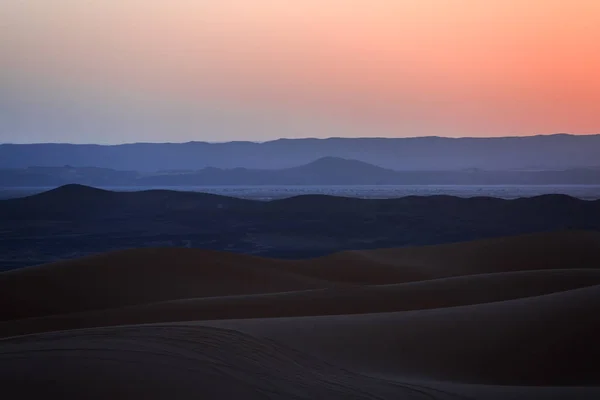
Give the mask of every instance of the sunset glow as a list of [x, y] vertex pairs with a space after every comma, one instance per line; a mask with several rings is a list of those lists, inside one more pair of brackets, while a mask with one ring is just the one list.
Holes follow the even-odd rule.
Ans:
[[377, 136], [507, 136], [565, 132], [579, 134], [600, 133], [600, 1], [594, 0], [311, 0], [296, 1], [250, 0], [211, 1], [203, 0], [55, 0], [9, 0], [0, 5], [0, 142], [62, 141], [91, 142], [219, 140], [263, 140], [280, 137]]

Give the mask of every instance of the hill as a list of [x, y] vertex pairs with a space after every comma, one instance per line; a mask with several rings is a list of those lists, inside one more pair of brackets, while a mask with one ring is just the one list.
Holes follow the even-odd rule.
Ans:
[[190, 210], [203, 211], [222, 209], [226, 210], [239, 205], [260, 204], [241, 199], [198, 192], [182, 192], [163, 190], [153, 190], [129, 192], [121, 192], [105, 190], [77, 184], [70, 184], [44, 192], [22, 198], [3, 200], [0, 204], [0, 214], [8, 218], [63, 218], [70, 219], [74, 218], [120, 216], [132, 217], [139, 215], [153, 216], [165, 213]]
[[485, 197], [461, 198], [446, 196], [414, 197], [378, 200], [312, 195], [272, 201], [254, 201], [202, 193], [161, 190], [134, 192], [115, 192], [78, 185], [69, 185], [29, 197], [0, 201], [0, 266], [6, 269], [133, 247], [190, 247], [284, 258], [309, 258], [339, 251], [447, 243], [482, 238], [569, 229], [600, 230], [600, 201], [586, 201], [560, 195], [550, 195], [512, 200]]

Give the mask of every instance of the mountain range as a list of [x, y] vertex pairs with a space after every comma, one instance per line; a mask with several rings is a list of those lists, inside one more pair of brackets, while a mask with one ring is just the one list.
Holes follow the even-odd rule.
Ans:
[[213, 143], [201, 142], [177, 143], [140, 143], [108, 146], [71, 144], [0, 144], [0, 169], [15, 168], [25, 168], [33, 166], [58, 167], [69, 165], [76, 167], [95, 167], [129, 171], [196, 170], [211, 167], [225, 169], [239, 168], [258, 169], [282, 169], [300, 166], [324, 157], [333, 157], [357, 160], [384, 168], [405, 171], [440, 171], [476, 168], [486, 170], [557, 170], [599, 166], [600, 135], [579, 136], [563, 134], [523, 137], [481, 138], [453, 138], [431, 137], [407, 138], [341, 138], [319, 139], [281, 139], [262, 143], [246, 142]]
[[226, 169], [209, 167], [198, 170], [176, 170], [152, 172], [122, 171], [107, 168], [66, 166], [60, 167], [31, 167], [19, 169], [0, 169], [0, 187], [56, 187], [68, 184], [81, 184], [102, 187], [158, 187], [203, 186], [318, 185], [470, 185], [488, 185], [581, 184], [600, 184], [600, 168], [575, 168], [563, 170], [523, 171], [512, 170], [490, 171], [475, 169], [452, 171], [396, 171], [359, 161], [330, 157], [324, 157], [303, 166], [280, 169], [258, 169], [238, 168]]

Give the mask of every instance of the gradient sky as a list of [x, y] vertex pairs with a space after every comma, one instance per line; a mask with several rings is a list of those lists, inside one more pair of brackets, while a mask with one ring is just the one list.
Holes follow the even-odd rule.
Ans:
[[600, 133], [600, 0], [132, 0], [3, 0], [0, 5], [0, 142], [57, 142], [102, 143], [208, 140], [266, 140], [281, 137], [380, 136], [510, 136], [565, 132], [577, 134]]

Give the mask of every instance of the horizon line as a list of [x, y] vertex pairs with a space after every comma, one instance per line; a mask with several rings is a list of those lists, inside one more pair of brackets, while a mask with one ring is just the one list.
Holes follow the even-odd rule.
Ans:
[[552, 133], [548, 134], [521, 135], [507, 136], [494, 136], [490, 137], [476, 136], [466, 136], [456, 137], [432, 135], [426, 136], [386, 137], [381, 136], [373, 137], [343, 137], [339, 136], [322, 138], [316, 137], [280, 138], [262, 141], [244, 140], [212, 141], [193, 141], [171, 142], [167, 141], [163, 142], [134, 142], [112, 143], [87, 143], [59, 142], [29, 142], [25, 143], [5, 142], [0, 143], [0, 146], [7, 145], [14, 145], [18, 146], [29, 145], [57, 145], [90, 146], [98, 146], [109, 147], [131, 145], [146, 145], [161, 144], [165, 145], [170, 144], [176, 145], [187, 144], [230, 144], [234, 143], [247, 144], [263, 144], [281, 141], [289, 141], [312, 140], [318, 141], [331, 140], [405, 140], [428, 139], [446, 139], [450, 140], [473, 139], [511, 139], [560, 136], [574, 136], [578, 137], [589, 136], [600, 136], [600, 133], [588, 134], [558, 133]]

